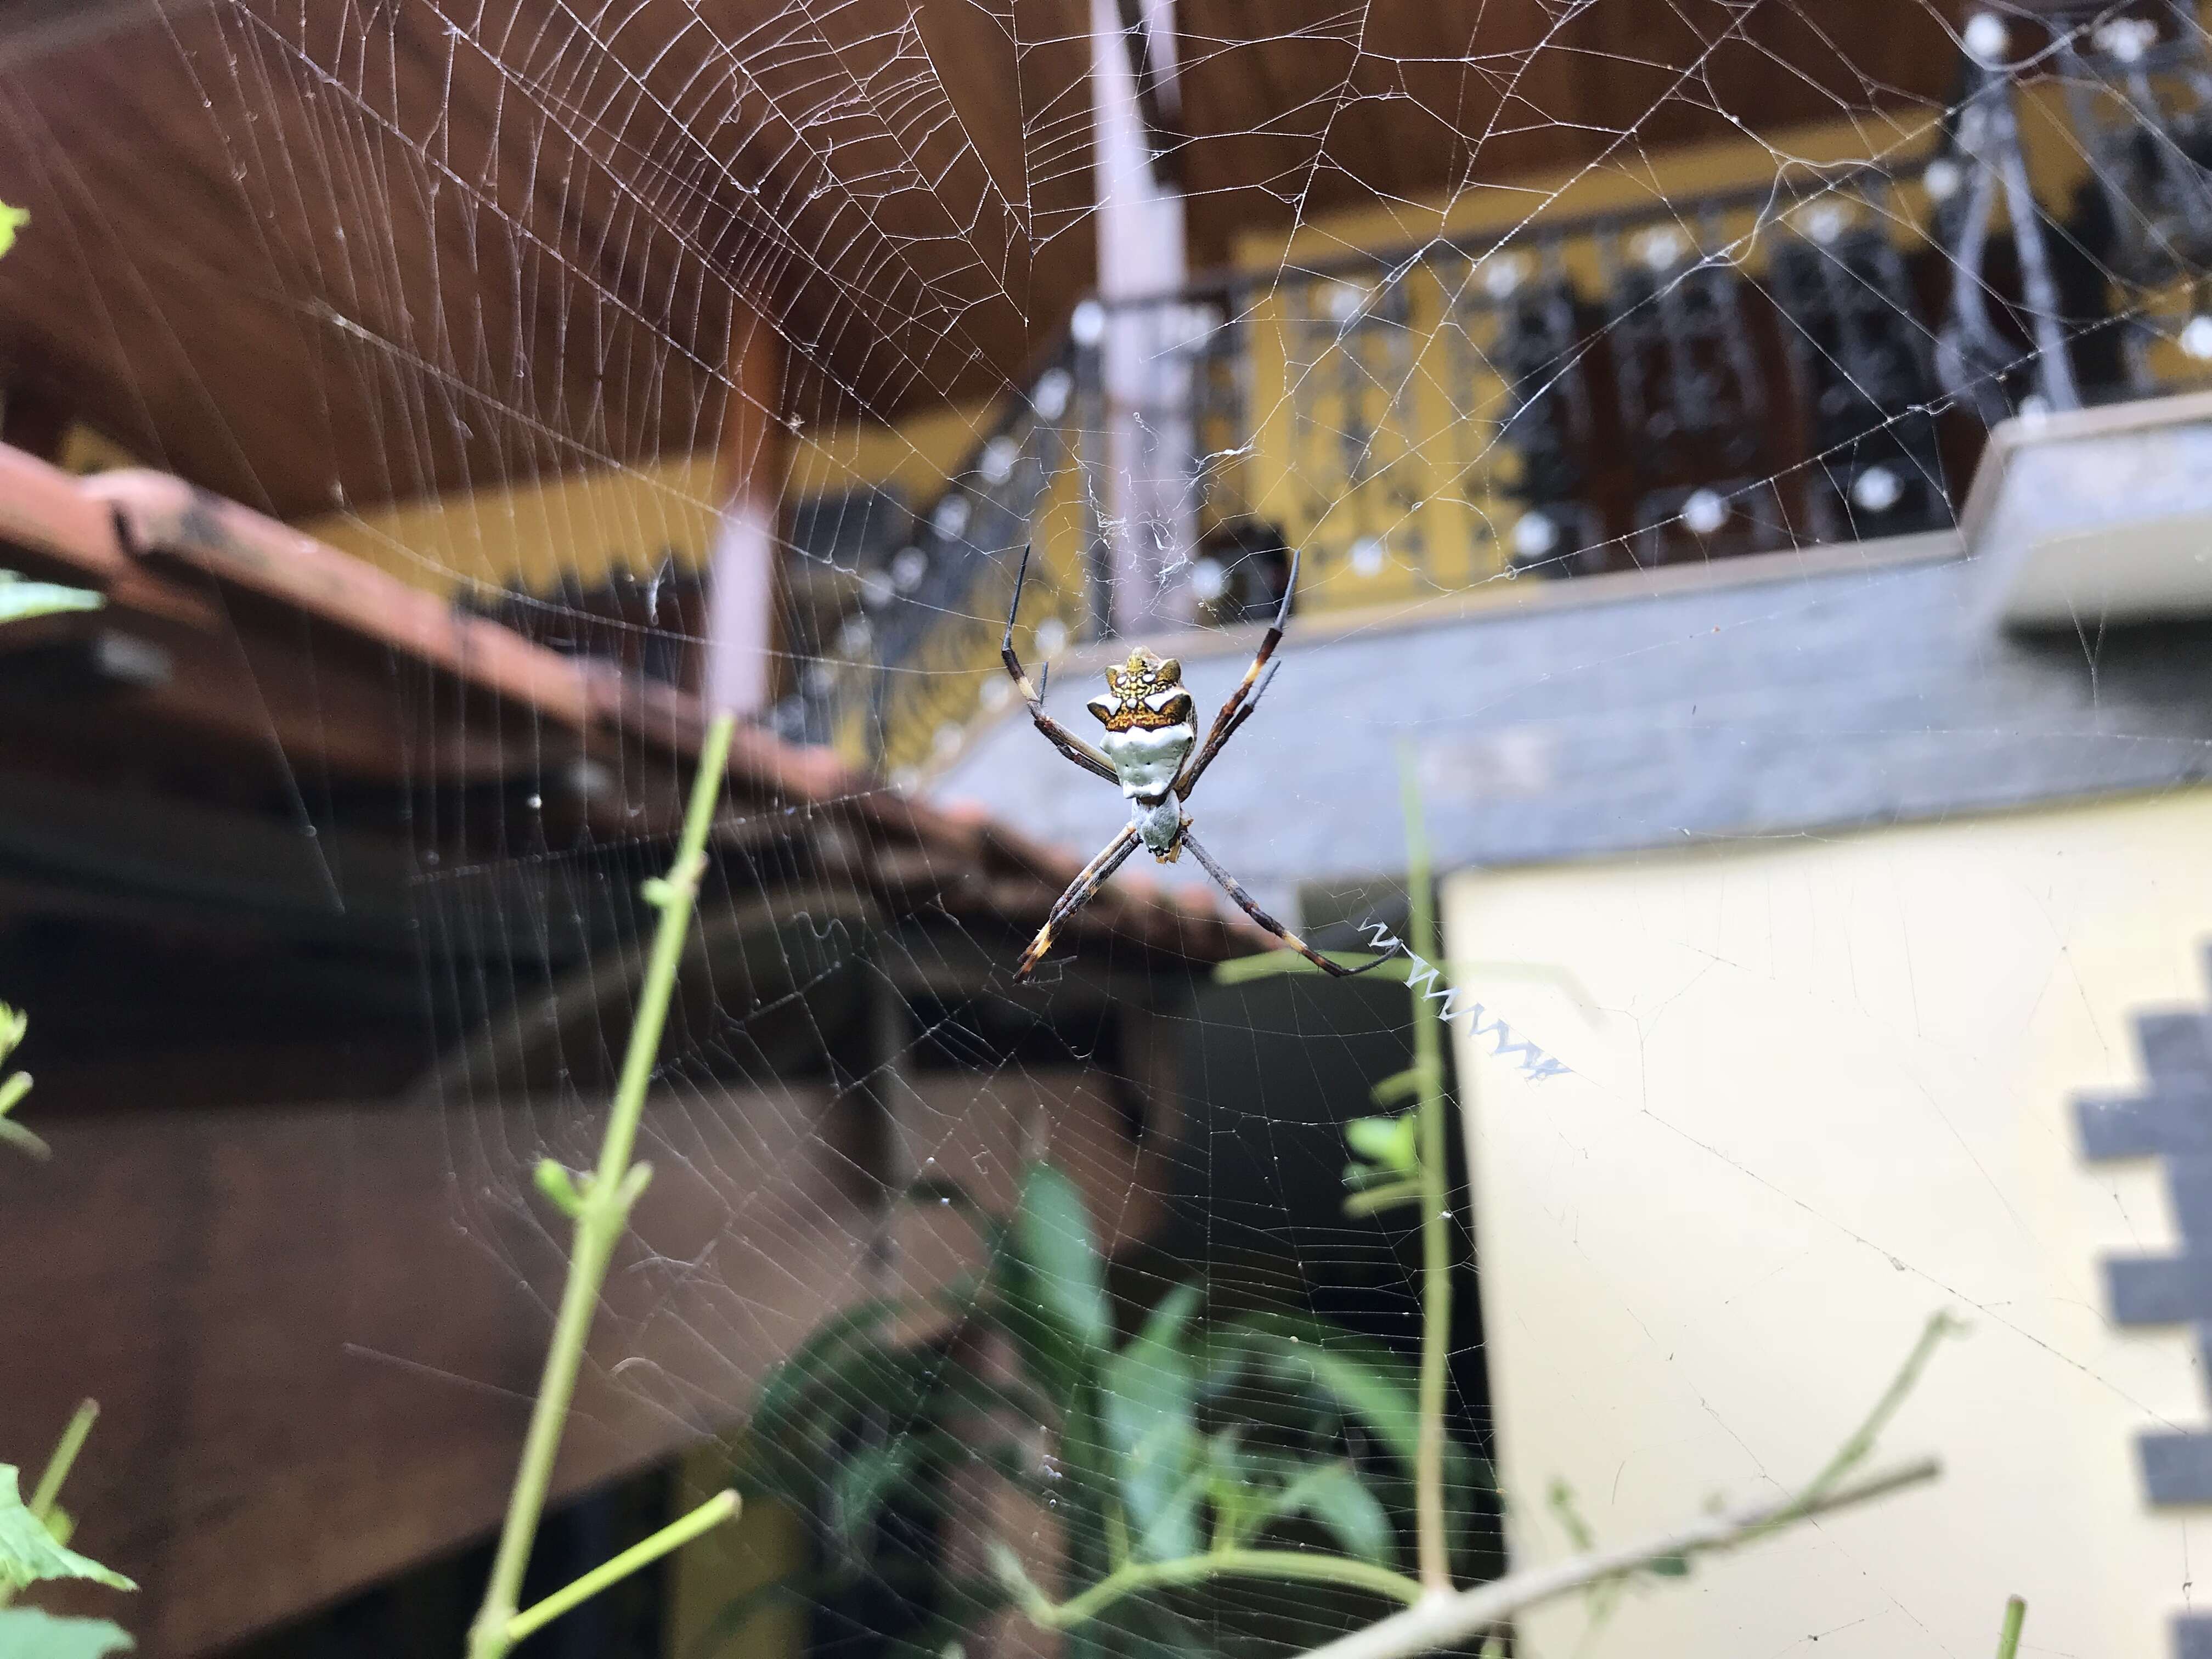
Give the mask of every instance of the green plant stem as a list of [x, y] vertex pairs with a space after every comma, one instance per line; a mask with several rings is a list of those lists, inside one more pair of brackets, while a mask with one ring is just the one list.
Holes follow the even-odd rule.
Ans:
[[1769, 1527], [1780, 1527], [1810, 1511], [1874, 1450], [1878, 1437], [1912, 1390], [1942, 1340], [1965, 1329], [1964, 1322], [1947, 1310], [1930, 1315], [1911, 1350], [1864, 1420], [1790, 1504], [1779, 1510]]
[[97, 1401], [88, 1398], [82, 1401], [61, 1436], [41, 1474], [27, 1506], [42, 1523], [50, 1520], [60, 1492], [100, 1413]]
[[1360, 1560], [1326, 1553], [1283, 1550], [1230, 1548], [1161, 1562], [1129, 1565], [1121, 1568], [1064, 1602], [1053, 1603], [1024, 1578], [1018, 1582], [1024, 1609], [1033, 1622], [1046, 1629], [1064, 1630], [1085, 1623], [1122, 1599], [1150, 1589], [1188, 1586], [1220, 1577], [1255, 1577], [1340, 1584], [1366, 1590], [1409, 1605], [1420, 1599], [1424, 1587], [1405, 1575]]
[[[1418, 1123], [1422, 1236], [1424, 1254], [1422, 1347], [1419, 1382], [1416, 1460], [1416, 1515], [1419, 1583], [1429, 1590], [1448, 1590], [1452, 1587], [1445, 1522], [1444, 1482], [1444, 1411], [1452, 1292], [1452, 1244], [1448, 1191], [1447, 1103], [1443, 1086], [1442, 1025], [1437, 1004], [1416, 988], [1413, 994], [1415, 1070], [1421, 1079]], [[1407, 836], [1409, 923], [1412, 949], [1425, 962], [1439, 959], [1429, 850], [1413, 761], [1409, 754], [1401, 755], [1401, 792]]]
[[2022, 1636], [2027, 1605], [2023, 1598], [2014, 1595], [2008, 1599], [1996, 1659], [2015, 1659]]
[[684, 1516], [510, 1620], [507, 1629], [509, 1641], [518, 1642], [607, 1588], [736, 1516], [742, 1506], [737, 1492], [726, 1489]]
[[661, 913], [599, 1161], [578, 1205], [568, 1278], [486, 1593], [469, 1638], [469, 1659], [503, 1659], [512, 1645], [520, 1584], [544, 1504], [590, 1326], [611, 1260], [650, 1166], [631, 1167], [632, 1152], [705, 861], [705, 841], [720, 789], [734, 723], [727, 714], [714, 718], [702, 747], [678, 851], [667, 876], [647, 890]]

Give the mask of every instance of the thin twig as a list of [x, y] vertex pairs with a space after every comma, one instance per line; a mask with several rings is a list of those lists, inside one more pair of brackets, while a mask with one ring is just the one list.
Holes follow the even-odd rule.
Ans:
[[29, 1510], [42, 1523], [50, 1522], [61, 1488], [99, 1415], [98, 1401], [88, 1398], [82, 1401], [65, 1428], [48, 1461], [28, 1504]]
[[668, 1007], [705, 864], [705, 842], [720, 789], [733, 727], [732, 716], [718, 715], [706, 736], [675, 860], [666, 877], [647, 884], [646, 896], [661, 912], [598, 1164], [580, 1195], [564, 1171], [542, 1172], [540, 1184], [575, 1217], [574, 1238], [568, 1278], [485, 1597], [469, 1633], [469, 1659], [503, 1659], [513, 1644], [521, 1581], [544, 1508], [590, 1326], [616, 1246], [626, 1227], [629, 1212], [650, 1175], [649, 1165], [630, 1164], [645, 1097], [656, 1061]]
[[1342, 1584], [1412, 1605], [1424, 1594], [1423, 1585], [1402, 1574], [1363, 1560], [1322, 1552], [1238, 1548], [1219, 1549], [1165, 1561], [1128, 1564], [1064, 1602], [1052, 1602], [1028, 1577], [1012, 1553], [1002, 1547], [994, 1553], [998, 1571], [1033, 1623], [1046, 1630], [1067, 1630], [1093, 1619], [1112, 1604], [1149, 1589], [1194, 1585], [1218, 1577], [1242, 1577]]
[[1996, 1659], [2015, 1659], [2022, 1636], [2027, 1605], [2023, 1598], [2015, 1595], [2008, 1600]]
[[726, 1489], [693, 1510], [510, 1620], [507, 1632], [511, 1641], [519, 1642], [591, 1597], [736, 1516], [742, 1506], [737, 1492]]
[[1856, 1484], [1835, 1487], [1809, 1503], [1797, 1496], [1703, 1519], [1639, 1544], [1584, 1553], [1550, 1565], [1527, 1570], [1473, 1589], [1430, 1598], [1401, 1613], [1302, 1656], [1302, 1659], [1402, 1659], [1449, 1647], [1482, 1632], [1528, 1608], [1644, 1569], [1655, 1563], [1723, 1552], [1765, 1536], [1778, 1523], [1798, 1522], [1862, 1504], [1937, 1478], [1941, 1467], [1932, 1457]]
[[[1914, 1389], [1939, 1344], [1948, 1337], [1966, 1331], [1966, 1322], [1947, 1310], [1940, 1310], [1928, 1318], [1917, 1340], [1890, 1383], [1863, 1421], [1809, 1483], [1799, 1493], [1795, 1502], [1808, 1510], [1830, 1492], [1872, 1453], [1880, 1434]], [[1796, 1516], [1785, 1508], [1769, 1525], [1772, 1528], [1788, 1524]]]

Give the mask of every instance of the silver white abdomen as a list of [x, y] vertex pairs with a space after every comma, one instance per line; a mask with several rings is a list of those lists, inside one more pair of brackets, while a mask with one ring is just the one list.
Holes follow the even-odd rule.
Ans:
[[1195, 740], [1194, 726], [1189, 721], [1158, 727], [1132, 726], [1123, 731], [1107, 731], [1099, 745], [1115, 768], [1126, 796], [1141, 799], [1158, 798], [1168, 791]]
[[1131, 799], [1132, 818], [1147, 850], [1164, 858], [1176, 851], [1181, 830], [1180, 804], [1169, 791], [1195, 740], [1194, 726], [1184, 721], [1172, 726], [1151, 728], [1138, 726], [1103, 734], [1100, 745], [1115, 769], [1125, 795]]

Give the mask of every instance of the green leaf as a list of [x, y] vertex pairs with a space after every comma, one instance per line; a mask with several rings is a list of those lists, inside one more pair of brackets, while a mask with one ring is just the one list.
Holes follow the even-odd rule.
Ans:
[[841, 1459], [829, 1482], [833, 1515], [839, 1531], [848, 1547], [860, 1543], [872, 1529], [884, 1504], [902, 1487], [909, 1484], [921, 1467], [930, 1449], [927, 1437], [895, 1431], [884, 1443], [855, 1449]]
[[1170, 1289], [1150, 1315], [1139, 1334], [1107, 1364], [1103, 1412], [1111, 1448], [1118, 1463], [1121, 1498], [1141, 1554], [1168, 1559], [1194, 1553], [1199, 1547], [1194, 1502], [1176, 1510], [1171, 1502], [1184, 1485], [1200, 1443], [1195, 1419], [1195, 1376], [1183, 1343], [1186, 1328], [1203, 1294], [1196, 1284]]
[[1414, 1466], [1418, 1430], [1417, 1392], [1410, 1367], [1390, 1351], [1318, 1318], [1292, 1314], [1255, 1314], [1220, 1327], [1209, 1349], [1231, 1369], [1258, 1369], [1273, 1381], [1316, 1391], [1363, 1423], [1409, 1471]]
[[1408, 1113], [1395, 1116], [1360, 1118], [1350, 1121], [1345, 1127], [1346, 1139], [1352, 1151], [1391, 1176], [1404, 1177], [1418, 1173], [1419, 1165], [1417, 1115]]
[[[0, 571], [0, 623], [53, 614], [97, 610], [106, 603], [104, 597], [97, 592], [27, 580], [12, 572]], [[0, 228], [0, 254], [6, 251], [5, 244], [13, 239], [13, 228]], [[6, 227], [5, 215], [12, 210], [0, 204], [0, 227]]]
[[883, 1328], [903, 1304], [895, 1297], [866, 1298], [829, 1317], [810, 1334], [796, 1351], [770, 1373], [756, 1403], [750, 1426], [754, 1441], [789, 1449], [796, 1443], [821, 1440], [838, 1413], [861, 1409], [874, 1397], [874, 1385], [897, 1353], [883, 1337]]
[[31, 1608], [0, 1608], [0, 1654], [9, 1659], [107, 1659], [107, 1656], [133, 1650], [133, 1639], [110, 1620], [94, 1619], [59, 1617]]
[[70, 1578], [89, 1580], [118, 1589], [134, 1590], [137, 1588], [131, 1580], [57, 1542], [46, 1527], [21, 1500], [16, 1468], [0, 1463], [0, 1583], [17, 1589], [40, 1580]]
[[18, 234], [30, 221], [30, 212], [27, 210], [0, 203], [0, 256], [3, 256], [12, 249]]
[[1052, 1164], [1041, 1161], [1030, 1166], [1015, 1219], [1015, 1247], [1028, 1268], [1031, 1287], [1044, 1307], [1084, 1343], [1102, 1348], [1110, 1341], [1111, 1323], [1103, 1287], [1102, 1265], [1081, 1197], [1073, 1182]]
[[1382, 1502], [1347, 1462], [1339, 1461], [1314, 1466], [1299, 1474], [1284, 1487], [1269, 1507], [1269, 1517], [1304, 1514], [1326, 1528], [1345, 1553], [1382, 1565], [1395, 1567], [1398, 1559], [1396, 1534]]
[[1082, 1393], [1091, 1388], [1110, 1354], [1110, 1326], [1100, 1262], [1080, 1196], [1072, 1182], [1049, 1164], [1040, 1161], [1029, 1167], [1005, 1248], [994, 1262], [988, 1312], [1012, 1341], [1023, 1374], [1060, 1415], [1065, 1437]]

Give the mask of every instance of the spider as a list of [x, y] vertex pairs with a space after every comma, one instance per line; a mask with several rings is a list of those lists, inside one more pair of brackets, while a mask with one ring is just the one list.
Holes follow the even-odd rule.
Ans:
[[1193, 696], [1181, 684], [1181, 664], [1137, 647], [1124, 662], [1105, 670], [1109, 690], [1085, 705], [1106, 728], [1099, 747], [1085, 742], [1047, 714], [1042, 692], [1030, 683], [1013, 645], [1013, 630], [1031, 550], [1024, 547], [1002, 642], [1001, 659], [1042, 734], [1068, 759], [1109, 782], [1118, 783], [1130, 803], [1131, 820], [1085, 866], [1056, 902], [1015, 969], [1015, 981], [1027, 980], [1046, 952], [1060, 924], [1089, 901], [1141, 843], [1160, 863], [1175, 863], [1186, 848], [1253, 921], [1332, 975], [1348, 977], [1380, 965], [1385, 956], [1352, 969], [1330, 961], [1264, 911], [1190, 833], [1192, 820], [1180, 808], [1208, 767], [1255, 709], [1279, 665], [1273, 662], [1297, 584], [1297, 557], [1293, 552], [1282, 601], [1246, 673], [1216, 715], [1202, 743], [1197, 740]]

